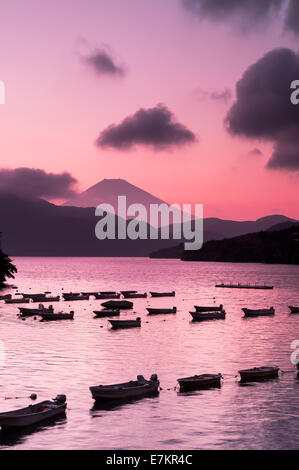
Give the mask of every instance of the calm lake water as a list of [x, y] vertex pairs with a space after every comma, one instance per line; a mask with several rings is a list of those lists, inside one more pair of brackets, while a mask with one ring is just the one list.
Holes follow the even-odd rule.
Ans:
[[[29, 398], [5, 399], [5, 397], [25, 397], [34, 392], [40, 401], [64, 393], [68, 398], [67, 418], [52, 425], [17, 435], [0, 435], [0, 448], [31, 449], [299, 449], [299, 383], [290, 360], [292, 342], [299, 339], [299, 315], [289, 315], [288, 305], [299, 305], [299, 266], [214, 263], [184, 263], [177, 260], [70, 258], [16, 258], [15, 262], [19, 271], [14, 282], [20, 292], [36, 292], [51, 291], [54, 295], [67, 291], [126, 290], [133, 289], [143, 292], [153, 290], [176, 290], [176, 298], [152, 299], [138, 299], [134, 301], [134, 310], [122, 313], [122, 317], [131, 318], [142, 317], [142, 329], [110, 331], [107, 319], [93, 319], [92, 310], [100, 308], [100, 300], [54, 303], [56, 310], [75, 311], [75, 321], [42, 323], [32, 318], [22, 321], [17, 318], [17, 305], [7, 305], [0, 301], [0, 340], [4, 343], [5, 356], [0, 365], [0, 412], [29, 405]], [[157, 372], [163, 389], [159, 396], [145, 399], [108, 409], [95, 409], [88, 386], [132, 380], [140, 373], [147, 378]], [[219, 373], [225, 376], [221, 389], [179, 394], [174, 389], [177, 378], [198, 373]], [[242, 387], [234, 376], [240, 368], [278, 364], [286, 373], [274, 380]], [[227, 314], [226, 320], [192, 324], [189, 312], [195, 304], [209, 305], [223, 303]], [[274, 284], [274, 291], [216, 289], [214, 284], [219, 281], [252, 282]], [[273, 305], [276, 309], [276, 317], [243, 318], [242, 307], [269, 307]], [[178, 307], [177, 315], [148, 317], [145, 307]]]

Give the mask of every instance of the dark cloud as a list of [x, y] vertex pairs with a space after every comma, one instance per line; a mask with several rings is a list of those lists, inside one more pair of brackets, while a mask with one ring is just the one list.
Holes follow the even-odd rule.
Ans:
[[88, 56], [84, 57], [83, 60], [87, 65], [91, 66], [96, 73], [101, 76], [103, 75], [116, 76], [121, 76], [125, 75], [125, 69], [123, 66], [116, 64], [110, 52], [104, 48], [100, 49], [96, 49], [93, 53]]
[[299, 34], [299, 4], [298, 0], [289, 0], [289, 3], [288, 8], [286, 14], [285, 25], [286, 29], [291, 31], [297, 34]]
[[222, 90], [210, 92], [200, 88], [196, 88], [195, 93], [196, 97], [200, 100], [210, 99], [214, 101], [225, 102], [225, 103], [231, 100], [232, 98], [232, 94], [231, 90], [227, 89], [228, 88]]
[[119, 124], [114, 124], [103, 130], [95, 144], [100, 147], [112, 147], [121, 150], [126, 150], [138, 144], [152, 146], [157, 150], [176, 146], [180, 146], [195, 142], [196, 138], [194, 134], [183, 125], [175, 121], [173, 114], [164, 105], [160, 104], [153, 108], [138, 110], [135, 114], [126, 118]]
[[262, 156], [263, 154], [260, 149], [256, 148], [252, 149], [249, 153], [250, 156]]
[[37, 198], [62, 199], [76, 195], [75, 188], [76, 182], [78, 181], [67, 172], [57, 174], [51, 173], [47, 173], [43, 170], [30, 168], [17, 168], [15, 169], [0, 169], [0, 191], [9, 192], [23, 196], [33, 198]]
[[290, 85], [292, 81], [299, 78], [299, 56], [289, 49], [274, 49], [248, 68], [236, 86], [236, 101], [229, 110], [226, 120], [228, 130], [233, 134], [257, 139], [273, 141], [275, 145], [274, 152], [267, 167], [292, 170], [299, 169], [298, 137], [299, 133], [299, 107], [292, 104], [290, 99], [291, 93]]
[[184, 7], [194, 13], [200, 18], [205, 18], [216, 21], [235, 20], [242, 24], [249, 24], [252, 26], [265, 20], [268, 19], [271, 14], [278, 11], [283, 3], [284, 0], [182, 0]]

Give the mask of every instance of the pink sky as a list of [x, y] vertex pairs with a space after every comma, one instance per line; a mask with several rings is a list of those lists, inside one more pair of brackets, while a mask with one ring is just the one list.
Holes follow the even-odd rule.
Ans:
[[[168, 202], [189, 203], [204, 203], [204, 215], [238, 219], [253, 219], [273, 213], [282, 213], [299, 219], [298, 174], [269, 170], [264, 167], [271, 154], [272, 145], [231, 137], [224, 129], [223, 120], [231, 104], [198, 98], [195, 91], [199, 88], [209, 92], [230, 88], [234, 92], [235, 85], [247, 67], [273, 48], [284, 46], [295, 48], [293, 38], [282, 34], [280, 21], [254, 34], [238, 35], [228, 26], [207, 22], [199, 22], [182, 8], [180, 0], [147, 1], [143, 0], [42, 0], [28, 0], [21, 2], [1, 2], [0, 55], [0, 79], [6, 83], [6, 104], [0, 106], [1, 137], [0, 141], [1, 167], [24, 167], [40, 168], [57, 173], [67, 170], [80, 181], [80, 189], [84, 190], [104, 178], [123, 178]], [[118, 123], [141, 108], [153, 107], [163, 102], [174, 114], [179, 121], [199, 136], [199, 143], [168, 151], [158, 152], [141, 146], [126, 152], [96, 148], [94, 141], [102, 130], [112, 123]], [[124, 78], [98, 77], [79, 58], [106, 43], [114, 52], [116, 58], [127, 66], [128, 74]], [[263, 155], [253, 157], [247, 155], [255, 146], [263, 151]]]

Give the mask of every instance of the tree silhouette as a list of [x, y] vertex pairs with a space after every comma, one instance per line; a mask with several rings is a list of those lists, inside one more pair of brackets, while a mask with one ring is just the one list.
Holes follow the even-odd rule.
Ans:
[[0, 249], [0, 287], [2, 286], [6, 279], [7, 278], [14, 278], [14, 274], [17, 272], [17, 268], [13, 265], [10, 258]]

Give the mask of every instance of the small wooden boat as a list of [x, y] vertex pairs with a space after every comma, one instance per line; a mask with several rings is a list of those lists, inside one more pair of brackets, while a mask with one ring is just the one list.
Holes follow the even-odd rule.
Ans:
[[275, 313], [275, 309], [272, 307], [268, 309], [254, 309], [242, 308], [245, 317], [250, 317], [263, 316], [274, 315]]
[[175, 296], [175, 291], [171, 291], [173, 292], [150, 292], [151, 296], [154, 297], [171, 297]]
[[215, 387], [221, 387], [221, 380], [222, 376], [219, 372], [219, 374], [206, 374], [196, 375], [189, 377], [178, 379], [178, 382], [180, 386], [180, 391], [194, 390], [199, 389], [205, 389]]
[[72, 311], [69, 313], [60, 312], [56, 313], [40, 313], [40, 315], [42, 318], [41, 322], [42, 321], [49, 321], [68, 320], [73, 320], [74, 318], [74, 311]]
[[98, 310], [93, 311], [97, 318], [103, 318], [108, 317], [119, 316], [120, 314], [120, 310], [118, 309], [119, 310], [113, 309], [115, 310], [107, 309], [102, 309], [104, 310], [96, 311]]
[[85, 300], [89, 300], [89, 294], [77, 294], [73, 295], [67, 294], [62, 294], [65, 301], [74, 301]]
[[226, 313], [223, 309], [222, 311], [212, 312], [189, 312], [191, 315], [193, 319], [193, 321], [201, 321], [212, 320], [225, 319], [226, 317]]
[[81, 292], [81, 296], [82, 295], [94, 296], [98, 294], [98, 290], [97, 292], [92, 291], [94, 292]]
[[126, 298], [132, 299], [137, 298], [147, 298], [147, 293], [123, 293], [123, 297]]
[[15, 428], [20, 428], [35, 425], [40, 423], [48, 419], [60, 416], [65, 415], [65, 411], [67, 406], [66, 401], [66, 395], [58, 395], [54, 400], [50, 401], [45, 401], [38, 403], [34, 405], [29, 405], [28, 407], [9, 412], [0, 413], [0, 425], [2, 429]]
[[221, 311], [223, 310], [223, 306], [221, 303], [220, 306], [214, 306], [210, 307], [202, 306], [194, 306], [196, 312], [208, 312], [217, 311]]
[[102, 385], [90, 387], [91, 394], [94, 400], [128, 400], [140, 398], [148, 396], [159, 393], [159, 387], [160, 383], [156, 374], [152, 374], [149, 380], [147, 380], [141, 375], [137, 376], [137, 380], [124, 383], [108, 385]]
[[171, 308], [147, 308], [148, 313], [149, 315], [166, 314], [173, 314], [177, 313], [177, 308], [175, 307]]
[[18, 307], [18, 308], [20, 311], [20, 315], [23, 317], [28, 317], [32, 316], [39, 315], [42, 313], [53, 313], [54, 311], [52, 304], [51, 306], [50, 304], [49, 308], [44, 307], [43, 304], [40, 304], [38, 308], [32, 308]]
[[28, 298], [24, 299], [26, 298], [9, 298], [11, 299], [6, 299], [5, 302], [7, 304], [14, 304], [29, 303], [30, 301], [30, 299]]
[[31, 294], [19, 293], [21, 294], [15, 294], [18, 295], [22, 295], [24, 299], [25, 298], [32, 299], [37, 298], [41, 298], [46, 296], [46, 294], [45, 293]]
[[289, 308], [292, 314], [299, 313], [299, 307], [289, 306]]
[[237, 283], [239, 284], [226, 284], [222, 283], [220, 284], [216, 284], [215, 288], [230, 288], [249, 289], [265, 289], [267, 290], [272, 289], [275, 287], [273, 286], [267, 285], [263, 285], [245, 284]]
[[51, 296], [53, 297], [48, 296], [40, 297], [36, 297], [32, 298], [32, 301], [35, 303], [40, 302], [58, 302], [60, 300], [60, 296], [59, 295], [57, 296]]
[[12, 295], [10, 294], [5, 294], [7, 295], [2, 295], [0, 296], [0, 300], [8, 300], [12, 298]]
[[120, 293], [100, 293], [95, 295], [95, 299], [99, 300], [108, 299], [119, 299], [120, 297]]
[[128, 328], [141, 327], [141, 319], [142, 318], [138, 317], [134, 320], [109, 320], [109, 321], [111, 324], [113, 329], [123, 329]]
[[118, 300], [120, 301], [114, 300], [110, 300], [101, 304], [104, 308], [109, 309], [132, 309], [133, 307], [133, 302], [128, 301], [124, 300]]
[[272, 367], [265, 366], [267, 367], [256, 367], [251, 369], [241, 370], [239, 372], [241, 379], [241, 381], [245, 382], [246, 381], [256, 381], [274, 378], [278, 377], [279, 369], [280, 368], [276, 366]]

